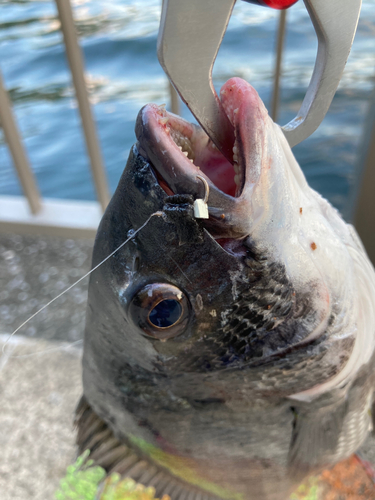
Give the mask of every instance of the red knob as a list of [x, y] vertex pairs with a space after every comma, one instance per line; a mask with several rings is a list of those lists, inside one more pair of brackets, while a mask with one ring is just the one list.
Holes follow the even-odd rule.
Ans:
[[244, 0], [247, 1], [247, 2], [263, 6], [267, 6], [272, 8], [281, 10], [289, 7], [296, 3], [299, 0]]

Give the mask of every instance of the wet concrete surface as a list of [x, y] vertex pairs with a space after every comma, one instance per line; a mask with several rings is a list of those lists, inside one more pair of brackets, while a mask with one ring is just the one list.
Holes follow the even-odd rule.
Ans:
[[[74, 410], [82, 393], [81, 376], [81, 350], [66, 343], [15, 336], [5, 347], [5, 353], [0, 356], [0, 496], [1, 500], [52, 500], [61, 480], [65, 476], [67, 466], [76, 459], [75, 434], [73, 427]], [[0, 334], [0, 350], [8, 337]]]
[[[90, 270], [93, 240], [76, 240], [52, 237], [26, 236], [0, 234], [0, 333], [7, 334], [12, 332], [33, 314]], [[82, 338], [84, 326], [87, 295], [88, 278], [86, 278], [35, 317], [17, 333], [29, 337], [35, 338], [39, 337], [51, 340], [62, 340], [74, 342]]]
[[[66, 467], [76, 459], [75, 436], [73, 425], [74, 409], [82, 393], [81, 378], [81, 341], [83, 335], [88, 282], [88, 277], [26, 324], [5, 346], [5, 354], [0, 353], [0, 494], [1, 500], [52, 500], [61, 479], [65, 476]], [[14, 330], [39, 309], [90, 270], [93, 240], [75, 240], [59, 238], [0, 234], [0, 349]]]

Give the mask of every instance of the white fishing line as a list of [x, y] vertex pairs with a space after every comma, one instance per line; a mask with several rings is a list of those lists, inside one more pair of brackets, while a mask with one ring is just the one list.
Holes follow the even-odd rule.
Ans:
[[23, 355], [11, 356], [4, 350], [12, 337], [16, 334], [28, 323], [40, 313], [65, 294], [96, 270], [114, 255], [131, 240], [148, 224], [152, 217], [157, 216], [163, 216], [163, 212], [159, 212], [152, 213], [145, 223], [136, 230], [110, 254], [92, 269], [63, 291], [43, 306], [26, 320], [9, 335], [2, 347], [2, 355], [0, 359], [7, 354], [8, 358], [16, 358], [29, 357], [53, 350], [58, 350], [73, 346], [82, 341], [80, 340], [73, 343], [67, 346], [61, 346], [54, 348], [48, 349], [31, 354]]

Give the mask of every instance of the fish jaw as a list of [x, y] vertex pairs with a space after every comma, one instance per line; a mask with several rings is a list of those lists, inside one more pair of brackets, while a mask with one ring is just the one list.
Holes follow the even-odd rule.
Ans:
[[[140, 153], [149, 160], [158, 176], [158, 180], [167, 194], [191, 194], [197, 198], [203, 198], [204, 194], [201, 181], [197, 176], [203, 177], [207, 182], [209, 189], [208, 203], [210, 218], [205, 226], [215, 238], [235, 237], [240, 238], [248, 235], [251, 231], [250, 200], [254, 184], [262, 169], [262, 165], [267, 164], [266, 151], [263, 146], [268, 123], [272, 123], [268, 116], [267, 111], [255, 90], [248, 84], [249, 93], [252, 98], [248, 99], [242, 108], [241, 117], [250, 116], [253, 120], [241, 120], [241, 137], [247, 138], [233, 145], [234, 163], [232, 164], [223, 156], [202, 129], [168, 112], [162, 107], [153, 104], [145, 106], [139, 113], [135, 129]], [[229, 114], [234, 100], [226, 100]]]
[[220, 96], [223, 107], [235, 131], [234, 158], [234, 168], [238, 177], [240, 196], [243, 202], [253, 195], [253, 188], [260, 180], [263, 170], [267, 169], [272, 161], [273, 124], [263, 103], [255, 89], [250, 84], [239, 78], [232, 78], [225, 83], [220, 92]]
[[[220, 95], [224, 109], [235, 130], [235, 142], [233, 146], [234, 160], [233, 165], [223, 156], [201, 128], [167, 112], [164, 107], [153, 104], [146, 105], [139, 113], [135, 128], [139, 151], [151, 164], [158, 177], [159, 182], [168, 195], [175, 194], [190, 194], [197, 198], [201, 198], [205, 195], [199, 175], [207, 181], [209, 189], [208, 205], [210, 218], [205, 226], [215, 238], [233, 237], [238, 238], [247, 236], [260, 227], [257, 237], [269, 244], [263, 234], [283, 225], [295, 223], [291, 214], [299, 210], [297, 191], [308, 189], [305, 179], [289, 148], [289, 154], [285, 154], [287, 143], [278, 126], [273, 123], [261, 99], [253, 87], [239, 78], [232, 78], [222, 87]], [[292, 177], [293, 182], [280, 182], [285, 175]]]

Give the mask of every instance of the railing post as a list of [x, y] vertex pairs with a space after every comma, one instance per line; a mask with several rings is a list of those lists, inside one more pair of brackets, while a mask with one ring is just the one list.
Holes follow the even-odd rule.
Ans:
[[279, 103], [280, 84], [281, 72], [282, 60], [286, 28], [286, 18], [287, 10], [281, 10], [279, 16], [278, 30], [276, 50], [276, 57], [274, 75], [274, 81], [272, 98], [271, 109], [271, 115], [272, 119], [276, 122], [278, 117]]
[[362, 139], [360, 143], [358, 163], [356, 171], [360, 178], [356, 186], [356, 199], [353, 222], [362, 240], [368, 254], [375, 266], [375, 168], [375, 88], [369, 100], [369, 109], [364, 128]]
[[104, 211], [109, 201], [109, 191], [100, 150], [95, 126], [88, 97], [84, 74], [83, 59], [79, 45], [73, 18], [71, 6], [69, 0], [56, 0], [67, 56], [72, 76], [85, 135], [87, 149], [91, 164], [91, 168], [99, 201]]
[[1, 73], [0, 74], [0, 122], [3, 129], [6, 141], [9, 147], [18, 176], [23, 190], [28, 202], [30, 210], [34, 214], [38, 213], [41, 208], [41, 201], [39, 192], [23, 146], [11, 108], [11, 104], [3, 84]]

